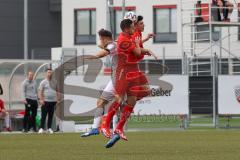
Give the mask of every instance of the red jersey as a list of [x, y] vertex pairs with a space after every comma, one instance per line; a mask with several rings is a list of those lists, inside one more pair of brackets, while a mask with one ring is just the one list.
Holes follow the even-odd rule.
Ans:
[[[118, 38], [117, 42], [117, 46], [118, 54], [122, 54], [126, 56], [127, 59], [126, 59], [125, 63], [137, 63], [139, 58], [135, 55], [134, 56], [133, 50], [136, 48], [134, 40], [132, 36], [130, 35], [126, 35], [125, 33], [121, 32]], [[119, 63], [123, 63], [124, 62], [119, 62]], [[120, 59], [118, 60], [120, 61]]]
[[138, 63], [139, 59], [140, 58], [135, 55], [134, 56], [133, 50], [136, 48], [135, 43], [132, 36], [131, 35], [127, 35], [123, 32], [119, 35], [117, 43], [118, 57], [117, 67], [115, 73], [116, 71], [115, 76], [113, 82], [115, 90], [116, 93], [120, 95], [126, 95], [124, 94], [135, 96], [137, 95], [131, 91], [136, 87], [147, 84], [147, 79], [143, 73], [139, 70]]
[[[132, 34], [132, 39], [135, 40], [136, 38], [140, 39], [139, 45], [141, 49], [142, 47], [143, 49], [142, 35], [141, 31], [135, 31], [133, 35]], [[142, 55], [138, 57], [138, 61], [142, 60], [144, 57], [143, 53]]]
[[143, 48], [142, 35], [141, 31], [135, 31], [133, 35], [132, 36], [133, 40], [136, 40], [134, 39], [139, 38], [140, 40], [139, 45], [142, 49]]
[[0, 99], [0, 112], [4, 109], [5, 109], [3, 100]]

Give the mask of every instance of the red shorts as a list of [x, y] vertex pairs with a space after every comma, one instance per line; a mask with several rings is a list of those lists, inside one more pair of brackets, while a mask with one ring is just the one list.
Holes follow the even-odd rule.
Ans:
[[144, 97], [148, 95], [149, 95], [150, 92], [142, 87], [144, 85], [148, 85], [148, 81], [144, 73], [138, 70], [134, 71], [127, 71], [124, 69], [122, 69], [117, 72], [114, 85], [116, 94], [123, 96], [126, 94], [129, 96]]

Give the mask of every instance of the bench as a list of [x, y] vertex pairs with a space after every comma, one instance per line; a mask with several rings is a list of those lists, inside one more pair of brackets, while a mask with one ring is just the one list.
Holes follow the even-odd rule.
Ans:
[[[22, 116], [18, 116], [18, 113], [23, 110], [9, 110], [8, 113], [10, 114], [11, 124], [11, 129], [14, 131], [21, 131], [23, 126], [23, 118]], [[0, 120], [0, 131], [2, 131], [4, 126], [4, 120], [2, 117]]]

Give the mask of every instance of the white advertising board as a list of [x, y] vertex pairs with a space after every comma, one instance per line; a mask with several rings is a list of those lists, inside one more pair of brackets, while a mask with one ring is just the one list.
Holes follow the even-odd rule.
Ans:
[[219, 76], [218, 79], [218, 113], [221, 114], [240, 114], [240, 104], [237, 100], [237, 94], [239, 94], [240, 87], [240, 76], [231, 76], [225, 75], [227, 76]]
[[162, 76], [161, 79], [162, 80], [172, 84], [173, 87], [171, 91], [159, 89], [155, 89], [155, 87], [151, 85], [152, 91], [151, 95], [150, 97], [146, 97], [143, 99], [137, 102], [137, 104], [134, 109], [134, 114], [146, 115], [153, 114], [163, 114], [170, 115], [187, 114], [189, 113], [188, 100], [188, 76], [175, 75], [171, 76], [172, 75], [168, 75], [166, 76]]
[[[183, 114], [189, 114], [188, 103], [188, 77], [180, 75], [165, 75], [159, 78], [159, 79], [168, 83], [172, 85], [172, 90], [166, 89], [170, 87], [159, 86], [161, 87], [151, 85], [151, 96], [143, 98], [142, 100], [138, 101], [136, 105], [134, 110], [134, 114], [146, 115], [153, 114], [164, 114], [168, 115]], [[68, 114], [77, 115], [86, 113], [96, 108], [96, 104], [97, 98], [90, 97], [83, 95], [65, 94], [64, 97], [65, 100], [71, 100], [72, 102], [68, 110]], [[82, 76], [70, 76], [65, 79], [65, 85], [69, 85], [73, 86], [78, 87], [82, 86], [97, 90], [104, 87], [108, 82], [111, 78], [108, 76], [101, 75], [97, 77], [96, 81], [92, 83], [88, 83], [84, 82]]]

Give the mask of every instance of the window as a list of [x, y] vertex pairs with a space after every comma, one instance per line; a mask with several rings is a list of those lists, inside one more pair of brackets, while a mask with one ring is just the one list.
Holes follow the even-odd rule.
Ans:
[[[122, 7], [114, 7], [114, 26], [113, 30], [114, 28], [113, 34], [114, 32], [114, 38], [118, 37], [119, 33], [121, 32], [120, 23], [122, 19]], [[135, 12], [136, 8], [131, 6], [132, 7], [128, 6], [130, 7], [125, 7], [125, 12], [133, 11], [133, 12], [137, 13]]]
[[182, 60], [180, 59], [166, 59], [165, 61], [161, 60], [152, 60], [148, 59], [150, 60], [143, 60], [139, 63], [139, 67], [141, 71], [146, 72], [146, 70], [149, 75], [154, 74], [173, 74], [182, 74]]
[[92, 9], [81, 9], [75, 10], [75, 44], [96, 44], [96, 9], [94, 8], [90, 8]]
[[[198, 27], [197, 25], [196, 31], [199, 32], [203, 32], [201, 33], [196, 33], [195, 38], [195, 39], [200, 41], [197, 43], [205, 42], [209, 42], [210, 36], [209, 29], [209, 25], [199, 25]], [[220, 37], [220, 29], [217, 27], [213, 27], [212, 34], [212, 40], [214, 41], [218, 41]]]
[[167, 43], [171, 42], [173, 43], [177, 42], [177, 12], [176, 5], [159, 5], [161, 6], [156, 6], [152, 7], [154, 8], [153, 14], [154, 12], [154, 21], [153, 19], [154, 25], [154, 32], [156, 35], [154, 38], [154, 42], [157, 43]]

